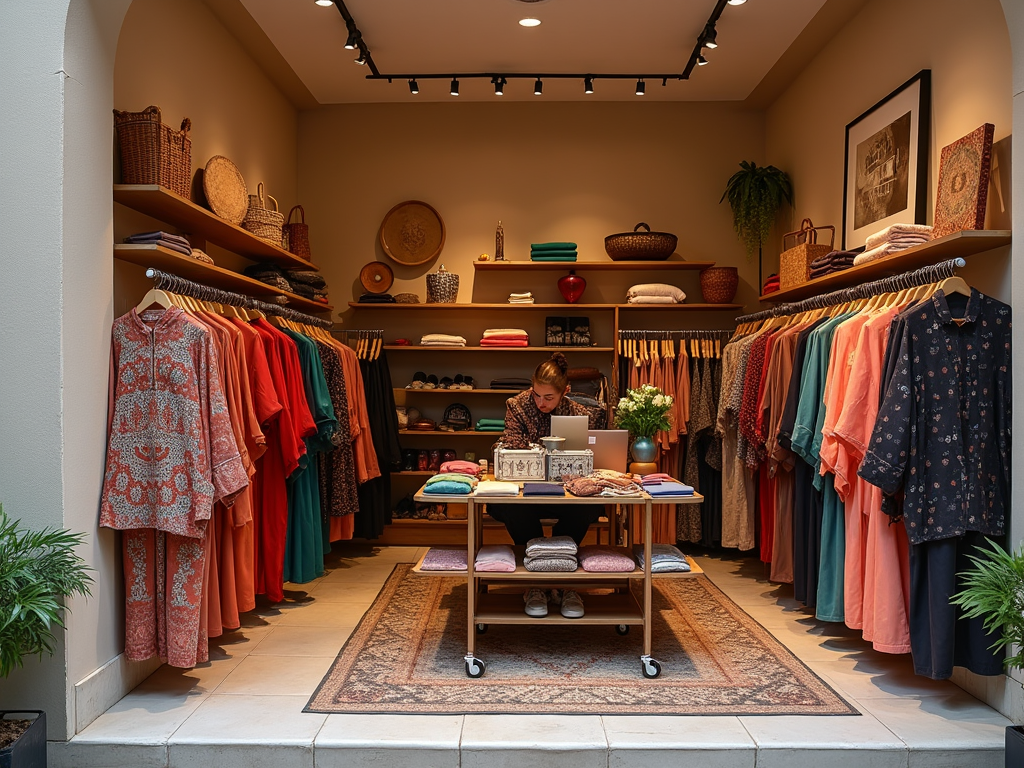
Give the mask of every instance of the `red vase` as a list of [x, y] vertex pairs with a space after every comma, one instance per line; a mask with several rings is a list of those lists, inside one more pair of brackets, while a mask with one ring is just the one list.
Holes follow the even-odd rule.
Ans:
[[574, 270], [571, 270], [568, 275], [564, 276], [558, 280], [557, 285], [560, 292], [564, 298], [568, 303], [577, 303], [582, 296], [586, 287], [586, 282], [584, 278], [576, 275]]

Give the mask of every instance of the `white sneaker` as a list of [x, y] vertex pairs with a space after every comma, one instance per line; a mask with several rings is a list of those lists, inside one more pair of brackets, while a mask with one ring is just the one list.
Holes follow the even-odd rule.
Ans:
[[528, 616], [535, 617], [545, 617], [548, 613], [548, 596], [543, 590], [536, 588], [532, 588], [524, 592], [525, 612]]
[[579, 618], [583, 617], [585, 612], [583, 602], [579, 594], [573, 590], [565, 590], [562, 595], [561, 606], [561, 614], [567, 618]]

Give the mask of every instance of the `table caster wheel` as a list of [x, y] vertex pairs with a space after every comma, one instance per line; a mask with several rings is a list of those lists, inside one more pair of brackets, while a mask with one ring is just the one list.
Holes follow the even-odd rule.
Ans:
[[486, 669], [486, 665], [481, 659], [475, 658], [466, 658], [466, 673], [469, 678], [478, 678], [482, 677]]
[[662, 670], [660, 663], [652, 658], [648, 657], [646, 658], [642, 658], [642, 672], [644, 677], [650, 679], [657, 678], [660, 674]]
[[485, 634], [488, 628], [488, 625], [484, 623], [476, 623], [476, 634]]
[[628, 634], [630, 629], [629, 625], [618, 624], [615, 629], [618, 635], [624, 636]]

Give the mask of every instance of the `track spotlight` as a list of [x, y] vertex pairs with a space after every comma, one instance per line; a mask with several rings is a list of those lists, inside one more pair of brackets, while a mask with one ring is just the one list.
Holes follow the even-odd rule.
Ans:
[[494, 85], [495, 95], [499, 96], [503, 95], [503, 89], [507, 81], [504, 77], [495, 77], [491, 79]]
[[593, 78], [589, 76], [585, 78], [585, 94], [592, 94], [594, 91], [593, 82]]
[[701, 53], [698, 57], [696, 62], [698, 66], [706, 66], [709, 62]]
[[314, 0], [316, 5], [322, 7], [329, 7], [335, 4], [334, 3], [333, 0]]
[[409, 82], [409, 88], [411, 94], [415, 95], [419, 93], [418, 83], [417, 83], [416, 79], [410, 79]]
[[344, 47], [348, 50], [354, 50], [358, 47], [359, 35], [358, 30], [352, 30], [349, 34], [346, 42]]
[[364, 49], [360, 49], [360, 53], [358, 57], [354, 60], [356, 64], [361, 65], [365, 65], [367, 62], [369, 56], [369, 52]]
[[642, 78], [637, 81], [635, 94], [638, 96], [642, 96], [645, 95], [645, 83]]
[[715, 26], [707, 26], [705, 29], [703, 39], [703, 45], [709, 49], [714, 49], [718, 47], [717, 40], [717, 34]]
[[534, 91], [534, 95], [542, 95], [543, 84], [541, 79], [539, 77], [535, 82]]
[[450, 91], [450, 95], [455, 96], [459, 96], [459, 82], [457, 78], [453, 78], [451, 82]]

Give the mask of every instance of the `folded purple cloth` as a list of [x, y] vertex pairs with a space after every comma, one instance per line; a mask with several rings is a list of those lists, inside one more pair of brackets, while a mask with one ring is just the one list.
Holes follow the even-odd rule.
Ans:
[[424, 557], [421, 566], [421, 570], [434, 571], [467, 571], [467, 551], [465, 547], [459, 548], [446, 548], [432, 547]]
[[583, 547], [579, 550], [578, 557], [580, 564], [584, 571], [595, 572], [630, 572], [635, 569], [636, 563], [633, 557], [621, 549], [609, 546], [590, 545]]

